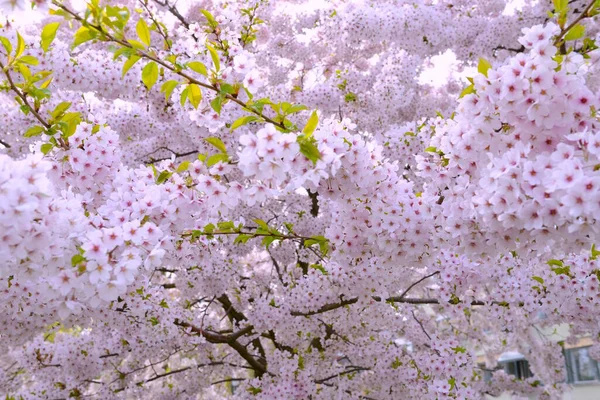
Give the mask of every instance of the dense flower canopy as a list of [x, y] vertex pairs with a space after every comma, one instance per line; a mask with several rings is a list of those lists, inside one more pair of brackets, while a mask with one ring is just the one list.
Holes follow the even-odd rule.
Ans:
[[[594, 217], [600, 213], [600, 52], [598, 48], [600, 1], [412, 0], [207, 0], [37, 1], [30, 3], [8, 0], [0, 34], [0, 324], [0, 393], [10, 399], [255, 399], [476, 399], [503, 393], [553, 399], [567, 391], [562, 346], [583, 336], [596, 340], [600, 335], [599, 228]], [[520, 381], [497, 370], [490, 381], [483, 378], [505, 351], [518, 351], [527, 357], [534, 376]], [[437, 55], [450, 52], [457, 58], [447, 81], [430, 85], [421, 78]], [[551, 338], [557, 326], [569, 333], [561, 342]]]

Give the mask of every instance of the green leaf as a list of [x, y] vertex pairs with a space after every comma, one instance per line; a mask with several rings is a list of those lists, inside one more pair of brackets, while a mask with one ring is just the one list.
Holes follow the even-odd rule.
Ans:
[[133, 65], [139, 61], [141, 57], [136, 55], [131, 55], [128, 59], [124, 64], [122, 70], [122, 77], [124, 77]]
[[253, 387], [253, 386], [251, 387], [246, 389], [249, 393], [255, 396], [258, 394], [262, 393], [262, 389], [261, 388]]
[[319, 160], [321, 159], [321, 155], [319, 150], [316, 145], [314, 140], [310, 140], [300, 135], [297, 140], [300, 148], [300, 153], [302, 154], [310, 160], [315, 164]]
[[151, 42], [151, 38], [150, 31], [147, 24], [144, 19], [140, 18], [137, 23], [136, 27], [136, 31], [138, 36], [142, 43], [144, 43], [146, 46], [150, 46]]
[[205, 65], [201, 62], [197, 61], [194, 61], [187, 63], [187, 67], [192, 70], [202, 75], [207, 76], [207, 69]]
[[214, 137], [210, 137], [205, 139], [205, 141], [217, 148], [217, 149], [223, 153], [227, 153], [227, 150], [225, 145], [220, 138]]
[[323, 265], [319, 264], [312, 264], [308, 267], [319, 271], [324, 275], [328, 275], [328, 271], [325, 269]]
[[448, 383], [450, 386], [450, 391], [452, 391], [456, 386], [456, 379], [454, 377], [450, 377], [452, 378], [448, 379]]
[[254, 219], [253, 222], [254, 222], [261, 228], [268, 232], [270, 231], [270, 228], [266, 222], [260, 219]]
[[210, 104], [214, 111], [218, 113], [216, 114], [220, 114], [222, 105], [223, 97], [219, 95], [218, 94], [210, 103]]
[[45, 128], [42, 126], [34, 126], [30, 128], [24, 133], [24, 137], [28, 138], [40, 135], [45, 131]]
[[202, 94], [199, 86], [195, 84], [189, 84], [188, 87], [188, 97], [193, 107], [197, 109], [202, 99]]
[[265, 236], [264, 238], [263, 236], [262, 245], [264, 245], [266, 249], [267, 248], [275, 241], [280, 240], [280, 238], [276, 236]]
[[81, 26], [76, 32], [74, 36], [74, 41], [72, 47], [74, 48], [82, 44], [95, 38], [95, 33], [90, 30], [90, 29], [84, 26]]
[[152, 61], [145, 66], [142, 71], [142, 80], [147, 89], [149, 90], [153, 87], [156, 82], [158, 78], [158, 67], [156, 63]]
[[565, 42], [566, 41], [571, 41], [576, 40], [582, 38], [585, 34], [585, 28], [582, 24], [577, 24], [571, 28], [566, 34], [564, 37]]
[[472, 84], [468, 86], [460, 93], [459, 98], [459, 99], [469, 94], [475, 93], [476, 92], [474, 86], [474, 84]]
[[55, 146], [51, 143], [44, 143], [46, 144], [42, 144], [40, 149], [42, 153], [42, 154], [47, 155], [54, 147]]
[[348, 92], [344, 97], [345, 102], [353, 102], [357, 100], [357, 96], [356, 94], [352, 92]]
[[217, 226], [220, 232], [232, 232], [235, 228], [233, 221], [223, 221], [217, 223]]
[[544, 284], [544, 279], [538, 276], [533, 276], [532, 279], [540, 283], [540, 284]]
[[79, 254], [75, 254], [71, 259], [71, 262], [72, 266], [75, 266], [80, 263], [85, 261], [86, 259], [83, 255]]
[[568, 0], [553, 0], [554, 10], [555, 12], [560, 13], [568, 8]]
[[165, 299], [162, 299], [160, 303], [159, 302], [159, 306], [163, 307], [164, 308], [169, 308], [168, 304]]
[[309, 108], [304, 105], [293, 105], [283, 111], [286, 115], [293, 114], [307, 109]]
[[128, 47], [122, 47], [114, 51], [113, 58], [114, 61], [122, 55], [125, 55], [128, 59], [133, 53], [134, 55], [135, 50]]
[[55, 38], [58, 29], [60, 25], [60, 22], [53, 22], [44, 26], [44, 28], [42, 29], [40, 45], [44, 52], [48, 51], [51, 44]]
[[15, 58], [19, 58], [23, 53], [25, 49], [25, 42], [21, 35], [17, 32], [17, 47], [15, 53]]
[[183, 161], [178, 167], [176, 170], [179, 174], [180, 173], [187, 171], [189, 167], [190, 163], [190, 161]]
[[562, 266], [564, 265], [563, 261], [555, 259], [552, 259], [546, 262], [550, 266], [564, 267]]
[[488, 71], [492, 66], [490, 62], [480, 57], [478, 67], [478, 72], [482, 74], [487, 77]]
[[81, 113], [77, 112], [70, 112], [64, 114], [60, 119], [59, 125], [59, 129], [68, 137], [72, 136], [75, 132], [77, 127], [82, 120], [81, 117]]
[[237, 236], [234, 241], [234, 244], [242, 243], [243, 244], [247, 243], [247, 241], [253, 237], [254, 236], [252, 236], [248, 234], [241, 234]]
[[208, 45], [206, 46], [209, 52], [215, 68], [215, 70], [217, 73], [220, 69], [220, 63], [219, 56], [215, 48], [210, 45]]
[[161, 171], [156, 180], [157, 185], [158, 184], [161, 184], [165, 182], [172, 176], [172, 172], [168, 171]]
[[591, 251], [591, 258], [592, 260], [596, 260], [600, 254], [600, 251], [597, 250], [595, 244], [592, 244]]
[[56, 106], [54, 110], [50, 113], [53, 118], [56, 119], [60, 116], [64, 114], [70, 107], [71, 106], [71, 102], [62, 102]]
[[160, 90], [161, 92], [165, 93], [165, 98], [167, 102], [169, 100], [174, 89], [178, 86], [179, 82], [175, 80], [170, 80], [163, 83]]
[[317, 126], [319, 121], [317, 112], [313, 111], [307, 122], [302, 132], [307, 137], [313, 136], [312, 135], [315, 130]]
[[244, 116], [239, 118], [232, 124], [230, 128], [232, 131], [236, 129], [249, 123], [254, 122], [258, 120], [258, 117], [251, 115], [249, 116]]
[[560, 275], [566, 275], [570, 276], [570, 266], [564, 266], [566, 267], [562, 267], [552, 268], [552, 270], [555, 274]]
[[24, 63], [29, 65], [36, 66], [40, 63], [39, 62], [37, 58], [33, 56], [29, 55], [24, 55], [18, 59], [18, 62]]
[[223, 153], [219, 153], [209, 157], [206, 164], [209, 167], [211, 167], [219, 162], [227, 162], [229, 158], [228, 154]]
[[184, 106], [186, 101], [188, 97], [187, 92], [188, 94], [188, 87], [185, 87], [180, 95], [180, 103], [182, 107]]
[[145, 44], [133, 39], [128, 39], [127, 42], [134, 48], [138, 50], [146, 50], [146, 48], [147, 48]]
[[201, 12], [205, 17], [207, 20], [210, 26], [213, 27], [217, 26], [218, 24], [213, 15], [208, 11], [204, 9], [201, 10]]
[[12, 45], [7, 37], [0, 36], [0, 41], [5, 49], [9, 56], [12, 51]]

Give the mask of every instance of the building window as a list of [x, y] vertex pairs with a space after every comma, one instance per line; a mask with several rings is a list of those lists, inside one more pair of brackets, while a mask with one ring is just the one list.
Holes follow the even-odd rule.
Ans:
[[567, 369], [568, 381], [570, 383], [586, 382], [599, 380], [599, 374], [598, 363], [589, 356], [589, 347], [578, 348], [565, 350], [565, 357]]
[[514, 360], [501, 362], [500, 364], [504, 369], [507, 374], [515, 376], [518, 379], [523, 380], [529, 378], [533, 376], [533, 374], [530, 370], [528, 361], [524, 359]]

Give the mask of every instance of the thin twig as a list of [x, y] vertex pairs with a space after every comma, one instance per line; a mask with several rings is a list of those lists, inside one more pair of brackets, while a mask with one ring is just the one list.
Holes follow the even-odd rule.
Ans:
[[7, 78], [10, 87], [24, 103], [35, 118], [47, 129], [48, 129], [52, 126], [43, 119], [41, 115], [32, 107], [28, 100], [26, 95], [18, 89], [14, 83], [7, 67], [0, 61], [0, 67]]
[[[83, 25], [93, 28], [110, 41], [117, 43], [125, 47], [135, 50], [138, 56], [151, 60], [167, 69], [173, 73], [184, 78], [189, 82], [210, 90], [220, 94], [221, 92], [220, 88], [215, 85], [205, 83], [198, 80], [175, 67], [170, 65], [164, 61], [146, 52], [136, 48], [126, 41], [113, 36], [101, 27], [90, 23], [75, 12], [60, 3], [56, 0], [52, 0], [52, 4], [66, 12]], [[258, 116], [268, 123], [272, 124], [286, 131], [287, 129], [283, 122], [277, 122], [251, 107], [247, 104], [231, 94], [226, 94], [224, 98], [239, 105], [249, 112]]]

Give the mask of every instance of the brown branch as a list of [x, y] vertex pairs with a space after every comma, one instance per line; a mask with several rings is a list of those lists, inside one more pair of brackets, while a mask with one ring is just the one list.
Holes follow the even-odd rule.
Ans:
[[427, 332], [422, 323], [416, 316], [414, 312], [414, 311], [411, 310], [411, 313], [415, 321], [417, 322], [421, 329], [427, 337], [430, 341], [431, 339], [431, 337]]
[[337, 374], [332, 375], [322, 379], [316, 380], [315, 381], [316, 384], [322, 384], [332, 379], [348, 374], [355, 372], [364, 371], [368, 371], [371, 369], [370, 368], [354, 366], [349, 369], [346, 370]]
[[[220, 94], [220, 89], [215, 85], [207, 84], [196, 79], [172, 66], [160, 59], [154, 56], [134, 47], [126, 41], [116, 38], [106, 31], [100, 26], [92, 24], [65, 6], [61, 4], [56, 0], [52, 0], [52, 4], [66, 12], [83, 25], [93, 28], [110, 41], [117, 43], [125, 47], [135, 50], [137, 55], [143, 58], [153, 61], [167, 69], [173, 73], [184, 78], [189, 82], [210, 90]], [[287, 127], [281, 122], [277, 122], [258, 111], [252, 108], [247, 104], [231, 94], [226, 94], [224, 98], [239, 105], [249, 112], [258, 116], [267, 122], [287, 131]]]
[[[397, 299], [402, 300], [409, 291], [414, 287], [425, 280], [436, 275], [440, 273], [439, 271], [436, 271], [432, 273], [423, 277], [409, 286]], [[395, 299], [392, 297], [387, 299], [387, 301], [394, 301], [390, 299]]]
[[268, 372], [265, 365], [252, 356], [248, 351], [245, 346], [238, 342], [237, 339], [242, 336], [249, 333], [254, 329], [252, 325], [246, 327], [239, 331], [228, 336], [206, 331], [186, 322], [176, 320], [175, 324], [182, 327], [191, 329], [191, 332], [204, 337], [209, 342], [215, 344], [227, 344], [239, 354], [253, 368], [257, 375], [258, 378]]
[[557, 46], [562, 40], [563, 36], [583, 19], [587, 17], [588, 14], [591, 10], [596, 2], [596, 0], [592, 0], [580, 15], [570, 24], [567, 27], [562, 29], [560, 33], [556, 38], [553, 45]]
[[224, 379], [211, 383], [211, 385], [217, 385], [217, 384], [230, 382], [237, 381], [243, 381], [247, 379], [245, 378], [227, 378], [229, 379]]
[[11, 148], [11, 146], [6, 142], [0, 139], [0, 145], [4, 146], [6, 148]]
[[[154, 151], [145, 155], [145, 156], [140, 158], [140, 159], [151, 155], [161, 150], [164, 150], [168, 151], [173, 154], [177, 158], [183, 157], [191, 155], [198, 153], [198, 150], [194, 150], [181, 153], [176, 152], [164, 146], [161, 146]], [[150, 157], [150, 161], [146, 162], [153, 163], [159, 161], [168, 160], [172, 157], [168, 157], [156, 158]]]
[[47, 129], [48, 129], [52, 126], [41, 117], [41, 116], [31, 105], [27, 99], [27, 96], [17, 88], [9, 72], [7, 67], [0, 61], [0, 67], [7, 78], [10, 87], [17, 95], [23, 102], [24, 104], [39, 122]]
[[161, 2], [157, 0], [153, 0], [155, 3], [163, 7], [167, 8], [170, 13], [174, 16], [183, 24], [186, 29], [189, 29], [190, 24], [186, 21], [184, 17], [180, 14], [176, 7], [169, 4], [167, 0], [163, 2]]
[[[222, 235], [247, 235], [255, 237], [276, 237], [277, 240], [314, 240], [313, 238], [305, 236], [293, 235], [287, 235], [279, 233], [259, 233], [248, 231], [231, 231], [221, 232], [217, 231], [211, 232], [204, 232], [194, 230], [196, 231], [189, 231], [183, 232], [180, 236], [184, 237], [188, 236], [199, 235], [205, 236]], [[247, 227], [252, 229], [254, 227]]]
[[171, 45], [169, 44], [169, 40], [167, 34], [163, 30], [163, 29], [160, 24], [155, 18], [155, 17], [149, 9], [147, 0], [140, 0], [140, 2], [143, 6], [147, 13], [148, 13], [151, 20], [157, 28], [157, 32], [163, 37], [165, 44], [168, 50], [171, 50]]
[[358, 302], [358, 297], [347, 300], [343, 300], [338, 303], [333, 303], [327, 304], [323, 306], [317, 310], [307, 312], [291, 311], [291, 315], [296, 316], [309, 316], [323, 313], [337, 309]]
[[157, 375], [142, 382], [143, 383], [148, 383], [159, 379], [164, 377], [182, 372], [186, 371], [192, 368], [193, 367], [185, 367], [180, 369], [171, 371], [161, 374]]

